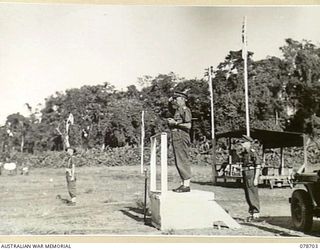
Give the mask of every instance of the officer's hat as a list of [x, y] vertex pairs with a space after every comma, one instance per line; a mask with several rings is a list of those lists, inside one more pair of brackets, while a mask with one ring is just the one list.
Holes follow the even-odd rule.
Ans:
[[254, 139], [249, 136], [245, 135], [242, 135], [242, 139], [247, 142], [254, 142]]
[[182, 97], [186, 99], [188, 99], [188, 98], [187, 94], [184, 93], [179, 91], [175, 91], [173, 94], [173, 97]]

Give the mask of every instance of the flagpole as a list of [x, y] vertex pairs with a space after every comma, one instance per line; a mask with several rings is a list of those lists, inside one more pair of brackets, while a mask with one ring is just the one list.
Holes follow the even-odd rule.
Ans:
[[216, 168], [215, 143], [216, 145], [215, 138], [215, 132], [214, 113], [214, 109], [213, 96], [212, 73], [212, 67], [213, 66], [209, 67], [208, 77], [209, 85], [210, 96], [211, 112], [211, 133], [212, 151], [212, 181], [214, 185], [216, 182]]
[[144, 187], [144, 212], [143, 210], [144, 218], [144, 223], [147, 224], [147, 217], [146, 219], [147, 213], [147, 193], [148, 179], [148, 175], [147, 168], [144, 167], [144, 149], [145, 131], [145, 121], [144, 114], [145, 114], [144, 110], [142, 110], [141, 117], [141, 173], [144, 173], [144, 180], [145, 178]]
[[244, 76], [245, 94], [245, 100], [246, 118], [246, 135], [250, 137], [250, 130], [249, 115], [249, 111], [248, 84], [247, 64], [247, 43], [246, 28], [247, 18], [245, 15], [243, 21], [242, 37], [243, 47], [242, 51], [242, 55], [244, 62]]
[[212, 139], [215, 139], [215, 135], [214, 130], [215, 132], [214, 116], [213, 101], [213, 93], [212, 76], [212, 67], [210, 67], [209, 70], [209, 84], [210, 96], [211, 112], [211, 131]]

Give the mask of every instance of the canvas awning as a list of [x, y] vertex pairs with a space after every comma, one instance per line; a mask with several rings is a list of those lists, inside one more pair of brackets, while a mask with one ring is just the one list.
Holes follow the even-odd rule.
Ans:
[[[250, 132], [250, 136], [254, 139], [258, 140], [264, 147], [265, 148], [278, 148], [293, 147], [295, 146], [299, 147], [303, 147], [304, 143], [304, 134], [302, 133], [290, 132], [284, 132], [268, 130], [255, 129], [251, 129]], [[223, 138], [239, 138], [243, 137], [241, 136], [246, 134], [246, 130], [234, 130], [236, 131], [232, 131], [221, 133], [216, 134], [216, 138], [218, 139]]]

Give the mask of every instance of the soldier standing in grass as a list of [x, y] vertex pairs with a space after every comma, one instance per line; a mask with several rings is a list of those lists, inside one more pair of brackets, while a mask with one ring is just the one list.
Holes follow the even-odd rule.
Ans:
[[76, 183], [75, 168], [74, 155], [76, 152], [74, 148], [69, 147], [67, 148], [68, 160], [66, 170], [66, 178], [68, 191], [71, 198], [71, 201], [66, 204], [73, 206], [76, 205]]
[[241, 144], [243, 151], [241, 155], [243, 166], [242, 170], [244, 187], [246, 200], [248, 204], [249, 208], [249, 216], [246, 221], [260, 221], [259, 217], [260, 215], [260, 204], [258, 190], [258, 186], [261, 164], [261, 162], [256, 151], [252, 148], [251, 144], [255, 141], [251, 137], [244, 135], [242, 136], [243, 141]]
[[181, 186], [180, 186], [172, 191], [180, 193], [186, 192], [190, 192], [191, 167], [189, 160], [189, 148], [191, 143], [190, 140], [190, 133], [192, 117], [190, 109], [186, 105], [187, 95], [182, 92], [174, 92], [172, 99], [172, 103], [174, 110], [174, 114], [173, 118], [168, 118], [168, 124], [171, 130], [172, 146], [175, 159], [175, 164], [181, 179]]

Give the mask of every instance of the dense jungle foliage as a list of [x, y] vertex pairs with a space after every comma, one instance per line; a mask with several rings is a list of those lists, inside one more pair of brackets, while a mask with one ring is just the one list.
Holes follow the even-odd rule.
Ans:
[[[117, 91], [112, 84], [107, 82], [93, 86], [85, 85], [80, 88], [68, 89], [63, 92], [57, 92], [46, 98], [44, 106], [40, 111], [28, 105], [30, 116], [25, 117], [18, 113], [9, 115], [5, 124], [0, 130], [1, 149], [4, 155], [11, 147], [18, 151], [32, 154], [37, 151], [40, 155], [47, 151], [61, 151], [64, 147], [63, 139], [66, 131], [65, 122], [71, 112], [74, 117], [74, 122], [69, 131], [70, 144], [82, 150], [111, 150], [118, 147], [136, 148], [140, 145], [141, 123], [141, 111], [145, 110], [145, 122], [146, 144], [148, 143], [150, 136], [158, 132], [167, 130], [166, 118], [171, 115], [168, 106], [168, 99], [174, 90], [188, 91], [189, 98], [188, 103], [193, 115], [193, 127], [191, 133], [193, 145], [197, 145], [204, 138], [211, 138], [210, 119], [210, 95], [207, 75], [201, 79], [184, 79], [171, 72], [167, 74], [160, 74], [156, 77], [146, 76], [139, 78], [135, 84], [127, 87], [126, 91]], [[262, 128], [280, 131], [290, 131], [303, 132], [309, 135], [316, 144], [320, 131], [320, 48], [309, 41], [297, 41], [290, 39], [286, 39], [285, 44], [280, 49], [282, 53], [282, 58], [270, 56], [265, 59], [256, 61], [252, 60], [253, 52], [248, 53], [248, 74], [249, 90], [250, 122], [251, 128]], [[245, 127], [245, 114], [243, 64], [241, 51], [231, 51], [214, 71], [213, 85], [214, 99], [215, 125], [216, 133]], [[319, 153], [319, 146], [314, 149]]]

